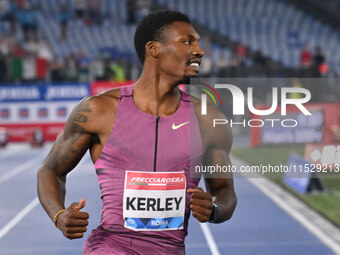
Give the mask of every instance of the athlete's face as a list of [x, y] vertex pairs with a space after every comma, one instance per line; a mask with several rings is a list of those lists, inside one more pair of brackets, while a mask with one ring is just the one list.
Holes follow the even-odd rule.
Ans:
[[188, 23], [184, 22], [175, 22], [163, 30], [164, 39], [161, 43], [160, 47], [159, 64], [160, 70], [168, 75], [172, 76], [179, 81], [184, 81], [188, 78], [197, 75], [199, 71], [199, 67], [203, 53], [201, 48], [198, 43], [200, 38], [193, 26]]

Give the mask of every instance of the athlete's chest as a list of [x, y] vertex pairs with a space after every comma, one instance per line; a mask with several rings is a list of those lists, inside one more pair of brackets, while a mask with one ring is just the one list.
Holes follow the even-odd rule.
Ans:
[[123, 153], [125, 157], [138, 162], [147, 169], [161, 169], [168, 168], [172, 166], [176, 166], [179, 162], [186, 162], [190, 157], [190, 135], [191, 131], [190, 122], [190, 118], [183, 118], [179, 119], [171, 118], [158, 118], [153, 116], [149, 116], [146, 118], [140, 118], [132, 117], [123, 122], [116, 122], [109, 140], [111, 144], [119, 153]]

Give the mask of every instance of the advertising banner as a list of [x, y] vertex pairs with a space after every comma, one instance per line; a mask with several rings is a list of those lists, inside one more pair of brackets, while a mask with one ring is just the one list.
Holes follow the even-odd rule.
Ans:
[[9, 141], [19, 141], [21, 142], [30, 141], [33, 130], [40, 129], [43, 133], [46, 140], [55, 140], [57, 135], [61, 133], [67, 118], [76, 104], [81, 99], [89, 95], [89, 84], [58, 84], [48, 85], [40, 84], [38, 85], [16, 86], [4, 86], [0, 87], [0, 127], [6, 128], [8, 135]]
[[90, 86], [90, 91], [91, 95], [96, 95], [101, 93], [105, 91], [110, 89], [115, 88], [121, 87], [126, 85], [130, 85], [136, 82], [134, 81], [115, 82], [109, 81], [95, 81], [97, 82], [92, 82]]
[[[262, 121], [263, 125], [256, 126], [255, 122], [251, 128], [251, 145], [254, 146], [264, 145], [289, 144], [324, 143], [322, 144], [333, 143], [337, 140], [336, 139], [333, 129], [340, 125], [340, 118], [334, 118], [334, 116], [338, 116], [337, 111], [340, 105], [339, 103], [317, 103], [313, 104], [306, 104], [305, 106], [311, 113], [310, 117], [300, 113], [296, 107], [287, 107], [287, 112], [285, 116], [280, 115], [280, 106], [278, 107], [277, 114], [275, 113], [271, 115], [271, 121]], [[261, 120], [261, 116], [253, 115], [253, 119]], [[273, 125], [273, 121], [282, 123], [280, 125]]]

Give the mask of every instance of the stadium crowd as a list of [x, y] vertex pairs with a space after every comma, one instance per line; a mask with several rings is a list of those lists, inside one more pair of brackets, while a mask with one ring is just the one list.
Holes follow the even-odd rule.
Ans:
[[[39, 24], [37, 20], [37, 14], [39, 10], [39, 6], [25, 0], [0, 0], [0, 83], [6, 83], [53, 82], [82, 82], [98, 80], [115, 80], [119, 81], [135, 79], [139, 76], [141, 67], [136, 58], [122, 54], [114, 55], [98, 51], [97, 56], [89, 55], [84, 51], [80, 50], [66, 56], [61, 57], [55, 55], [46, 39], [39, 36]], [[204, 39], [205, 56], [201, 66], [201, 76], [206, 77], [212, 75], [223, 77], [240, 77], [257, 75], [274, 76], [279, 74], [283, 67], [262, 54], [261, 50], [252, 53], [245, 45], [240, 43], [230, 50], [230, 54], [221, 51], [213, 58], [213, 48], [208, 39]], [[61, 0], [58, 21], [60, 25], [60, 40], [67, 40], [67, 31], [70, 18], [91, 26], [101, 26], [104, 20], [109, 20], [110, 16], [103, 11], [102, 0], [73, 0], [73, 9], [71, 14], [67, 4]], [[294, 71], [294, 76], [315, 77], [324, 77], [328, 75], [329, 68], [326, 61], [325, 56], [321, 48], [317, 48], [314, 54], [306, 45], [301, 49], [300, 62], [300, 68]], [[127, 25], [133, 25], [150, 12], [152, 7], [152, 0], [126, 0], [126, 21]], [[22, 37], [17, 36], [21, 33]]]

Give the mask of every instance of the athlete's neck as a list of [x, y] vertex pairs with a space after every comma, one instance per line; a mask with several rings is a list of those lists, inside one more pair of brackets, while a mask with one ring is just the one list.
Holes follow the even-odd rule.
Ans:
[[179, 105], [180, 99], [180, 93], [177, 84], [179, 83], [166, 77], [163, 77], [160, 75], [143, 70], [142, 74], [136, 83], [134, 87], [133, 97], [134, 101], [138, 108], [150, 114], [158, 116], [167, 116], [173, 114], [177, 109]]

